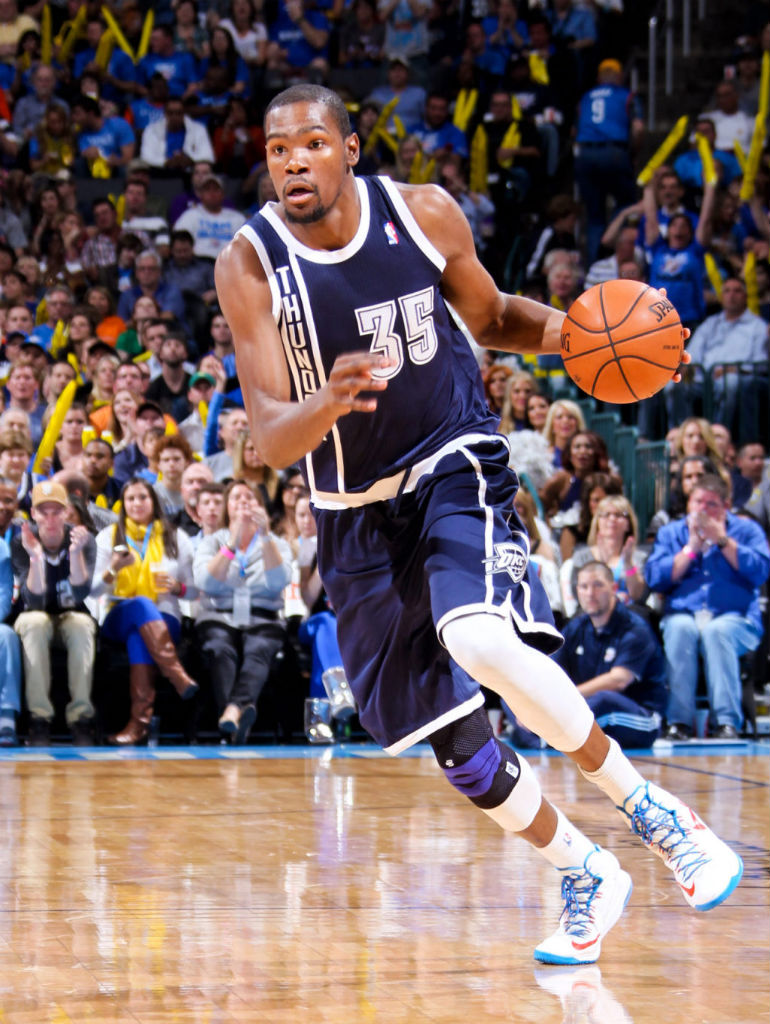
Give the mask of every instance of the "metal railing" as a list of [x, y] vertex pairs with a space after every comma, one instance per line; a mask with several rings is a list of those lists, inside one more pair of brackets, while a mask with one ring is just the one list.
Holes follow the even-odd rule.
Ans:
[[[676, 32], [676, 6], [681, 10], [681, 57], [689, 57], [692, 49], [692, 7], [694, 0], [661, 0], [657, 13], [651, 16], [648, 22], [648, 69], [647, 122], [648, 130], [653, 131], [657, 128], [657, 114], [656, 103], [658, 83], [658, 55], [660, 31], [662, 28], [664, 60], [664, 88], [666, 97], [674, 94], [674, 66], [677, 53]], [[697, 0], [697, 17], [700, 23], [706, 18], [706, 0]]]

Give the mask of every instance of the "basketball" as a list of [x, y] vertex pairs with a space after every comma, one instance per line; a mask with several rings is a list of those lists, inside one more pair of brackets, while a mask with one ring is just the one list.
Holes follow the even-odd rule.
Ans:
[[683, 330], [676, 308], [665, 296], [645, 283], [632, 280], [616, 279], [593, 286], [574, 301], [567, 312], [561, 335], [561, 351], [566, 373], [581, 389], [598, 400], [621, 404], [634, 402], [654, 395], [670, 381], [681, 363], [684, 343]]

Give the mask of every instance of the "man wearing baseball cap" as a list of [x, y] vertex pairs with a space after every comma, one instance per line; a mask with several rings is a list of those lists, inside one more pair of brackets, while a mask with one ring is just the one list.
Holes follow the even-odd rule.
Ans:
[[638, 148], [644, 129], [641, 107], [637, 98], [622, 85], [623, 73], [621, 64], [616, 59], [604, 59], [599, 66], [596, 86], [584, 94], [580, 100], [576, 139], [575, 175], [581, 198], [585, 206], [587, 221], [587, 260], [589, 265], [596, 261], [606, 221], [607, 198], [611, 196], [618, 209], [636, 202], [636, 184], [631, 152]]
[[223, 178], [211, 171], [202, 181], [200, 187], [200, 203], [185, 211], [179, 218], [174, 226], [176, 231], [188, 231], [194, 239], [193, 253], [197, 257], [214, 261], [221, 250], [232, 238], [235, 233], [247, 220], [239, 211], [224, 207], [225, 193]]
[[25, 522], [10, 546], [14, 575], [20, 582], [19, 598], [22, 610], [13, 625], [21, 643], [27, 704], [30, 712], [28, 745], [47, 746], [50, 741], [50, 726], [55, 713], [51, 700], [51, 645], [56, 640], [66, 648], [70, 700], [64, 713], [75, 745], [91, 745], [94, 741], [94, 710], [91, 699], [96, 629], [96, 621], [89, 615], [84, 602], [90, 591], [96, 556], [95, 542], [85, 526], [72, 526], [67, 522], [68, 500], [64, 486], [51, 480], [34, 485], [31, 500], [31, 515], [34, 525]]

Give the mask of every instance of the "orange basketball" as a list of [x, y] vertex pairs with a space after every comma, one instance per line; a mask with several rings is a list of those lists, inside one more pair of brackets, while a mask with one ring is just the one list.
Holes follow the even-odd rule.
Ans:
[[561, 350], [565, 368], [571, 379], [584, 391], [598, 400], [613, 403], [628, 403], [651, 397], [670, 381], [681, 363], [684, 342], [683, 329], [676, 309], [666, 297], [645, 283], [632, 280], [618, 279], [593, 286], [576, 299], [567, 312], [561, 335]]

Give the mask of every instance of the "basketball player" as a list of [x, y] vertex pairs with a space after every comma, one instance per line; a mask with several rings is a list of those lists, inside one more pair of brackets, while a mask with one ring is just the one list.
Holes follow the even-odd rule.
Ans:
[[543, 797], [531, 767], [492, 735], [479, 683], [498, 692], [525, 725], [572, 759], [614, 802], [631, 829], [670, 867], [689, 904], [703, 911], [724, 901], [742, 876], [742, 861], [679, 800], [645, 780], [599, 728], [571, 680], [546, 656], [561, 644], [543, 589], [528, 564], [529, 541], [512, 507], [518, 480], [508, 468], [508, 450], [485, 403], [477, 365], [451, 310], [456, 311], [478, 343], [496, 350], [558, 352], [562, 314], [528, 299], [501, 294], [477, 260], [469, 228], [456, 202], [435, 186], [402, 186], [381, 178], [354, 178], [360, 147], [339, 97], [320, 87], [300, 84], [277, 95], [265, 116], [268, 168], [279, 199], [255, 215], [218, 257], [216, 279], [221, 306], [233, 332], [238, 368], [254, 442], [268, 465], [285, 466], [302, 459], [318, 525], [318, 561], [325, 588], [337, 613], [341, 652], [363, 725], [391, 755], [427, 738], [450, 782], [500, 825], [527, 838], [561, 873], [565, 905], [557, 931], [534, 950], [537, 961], [564, 964], [590, 963], [598, 959], [602, 939], [621, 914], [633, 885], [613, 854], [593, 844]]

